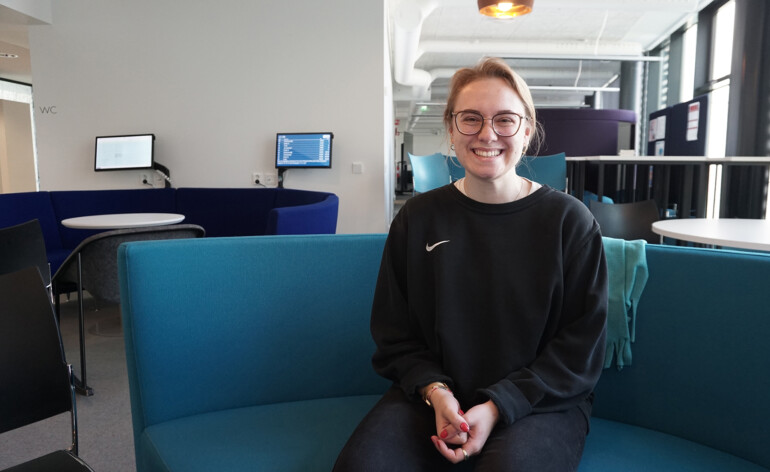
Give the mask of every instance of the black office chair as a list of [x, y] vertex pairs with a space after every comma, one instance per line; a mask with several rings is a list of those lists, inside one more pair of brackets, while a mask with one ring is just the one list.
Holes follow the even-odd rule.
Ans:
[[45, 244], [41, 227], [37, 218], [17, 225], [0, 229], [0, 274], [10, 273], [31, 266], [37, 266], [50, 293], [51, 278], [50, 267], [47, 257]]
[[[206, 236], [203, 227], [191, 224], [178, 224], [180, 225], [157, 226], [114, 230], [104, 232], [88, 237], [78, 245], [62, 264], [52, 278], [54, 293], [61, 294], [60, 286], [73, 283], [78, 295], [78, 319], [80, 358], [80, 378], [75, 378], [76, 392], [89, 396], [93, 394], [93, 389], [87, 385], [83, 291], [88, 291], [96, 301], [112, 304], [120, 304], [120, 293], [117, 266], [117, 248], [121, 243], [134, 241], [194, 238]], [[56, 301], [56, 312], [60, 313], [60, 302], [57, 294]]]
[[652, 244], [660, 243], [660, 236], [652, 232], [652, 223], [660, 219], [660, 214], [657, 205], [654, 200], [647, 200], [629, 203], [608, 204], [592, 200], [589, 204], [589, 208], [599, 225], [603, 236], [628, 240], [635, 240], [642, 239]]
[[69, 412], [71, 419], [71, 445], [68, 449], [56, 451], [4, 470], [16, 472], [57, 472], [94, 471], [78, 457], [78, 438], [76, 404], [71, 367], [66, 363], [60, 335], [49, 297], [37, 267], [29, 267], [15, 272], [0, 275], [0, 380], [0, 434], [64, 413]]

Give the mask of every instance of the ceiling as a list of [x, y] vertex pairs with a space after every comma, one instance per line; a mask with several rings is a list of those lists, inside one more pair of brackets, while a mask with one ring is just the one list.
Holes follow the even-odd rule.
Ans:
[[603, 96], [614, 94], [617, 102], [621, 61], [638, 60], [684, 24], [697, 18], [697, 13], [713, 0], [535, 0], [532, 13], [518, 18], [502, 20], [485, 17], [478, 13], [475, 0], [389, 0], [389, 38], [391, 43], [395, 113], [399, 130], [418, 134], [443, 132], [441, 119], [448, 90], [449, 79], [456, 69], [472, 65], [485, 56], [501, 56], [529, 83], [537, 107], [585, 107], [585, 98], [600, 89]]
[[[699, 11], [713, 0], [535, 0], [533, 12], [522, 17], [506, 20], [491, 19], [478, 14], [475, 0], [386, 0], [393, 80], [393, 94], [396, 118], [402, 131], [437, 134], [443, 131], [441, 120], [450, 77], [457, 68], [471, 65], [487, 55], [504, 57], [530, 85], [537, 106], [584, 106], [585, 97], [600, 89], [610, 94], [617, 94], [621, 60], [637, 60], [683, 24], [694, 19]], [[0, 78], [32, 84], [27, 26], [44, 23], [0, 4], [0, 53], [19, 55], [12, 59], [0, 57]]]
[[[28, 29], [29, 25], [46, 24], [31, 16], [0, 4], [0, 55], [0, 78], [27, 84], [31, 84], [31, 69], [28, 36]], [[18, 57], [3, 57], [6, 55], [12, 55]]]

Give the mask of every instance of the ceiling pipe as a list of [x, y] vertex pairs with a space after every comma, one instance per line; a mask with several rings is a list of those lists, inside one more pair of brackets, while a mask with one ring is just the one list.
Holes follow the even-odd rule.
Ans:
[[470, 53], [504, 57], [539, 58], [552, 58], [557, 57], [567, 59], [592, 59], [609, 56], [614, 57], [621, 57], [627, 60], [646, 60], [641, 47], [638, 43], [622, 42], [604, 42], [596, 52], [594, 44], [584, 41], [539, 41], [535, 44], [527, 42], [505, 41], [482, 41], [428, 40], [420, 43], [420, 52], [425, 53]]
[[394, 28], [394, 78], [397, 83], [414, 87], [413, 94], [416, 98], [426, 98], [432, 80], [430, 74], [425, 70], [415, 69], [414, 65], [421, 54], [419, 50], [420, 36], [423, 23], [429, 14], [434, 11], [439, 4], [439, 0], [417, 0], [403, 2], [399, 5], [395, 15]]

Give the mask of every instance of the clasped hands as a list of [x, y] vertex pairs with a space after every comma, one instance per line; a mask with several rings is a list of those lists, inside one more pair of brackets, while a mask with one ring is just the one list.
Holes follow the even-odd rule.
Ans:
[[496, 406], [491, 400], [473, 407], [466, 412], [461, 411], [458, 401], [449, 390], [436, 390], [432, 395], [431, 402], [435, 412], [437, 435], [431, 436], [431, 440], [438, 451], [448, 460], [453, 463], [459, 463], [480, 452], [485, 444], [499, 417], [499, 412]]

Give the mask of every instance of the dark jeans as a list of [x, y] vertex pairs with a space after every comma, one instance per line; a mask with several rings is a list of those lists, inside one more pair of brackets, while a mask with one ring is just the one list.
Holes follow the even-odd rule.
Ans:
[[453, 465], [440, 455], [431, 442], [430, 436], [436, 434], [433, 410], [425, 404], [409, 401], [399, 387], [391, 387], [361, 422], [341, 452], [334, 469], [335, 472], [452, 471], [501, 472], [505, 471], [528, 472], [566, 472], [576, 470], [581, 457], [588, 428], [588, 424], [584, 413], [577, 407], [561, 412], [532, 414], [508, 426], [497, 426], [493, 431], [480, 455], [472, 457], [469, 461]]

